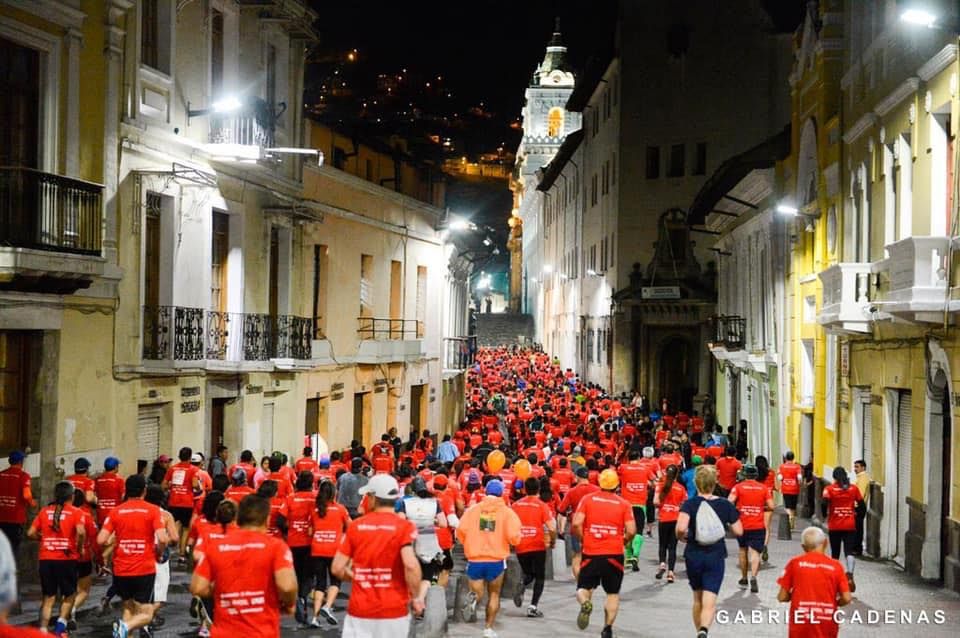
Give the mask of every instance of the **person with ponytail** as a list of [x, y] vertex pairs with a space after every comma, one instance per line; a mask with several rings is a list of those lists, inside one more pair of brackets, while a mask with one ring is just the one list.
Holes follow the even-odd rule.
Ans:
[[49, 626], [55, 599], [61, 597], [60, 614], [53, 631], [56, 636], [64, 635], [67, 631], [67, 626], [75, 600], [78, 583], [78, 561], [80, 557], [80, 550], [86, 542], [86, 532], [82, 512], [73, 506], [75, 488], [69, 481], [61, 481], [54, 487], [54, 501], [40, 511], [27, 532], [28, 538], [40, 541], [39, 560], [39, 571], [42, 594], [42, 600], [40, 617], [41, 627]]
[[856, 588], [853, 575], [855, 563], [855, 554], [858, 550], [856, 540], [856, 510], [863, 501], [863, 497], [856, 485], [852, 485], [845, 469], [840, 466], [833, 469], [833, 483], [825, 487], [822, 496], [823, 501], [827, 503], [827, 524], [832, 559], [839, 560], [842, 548], [846, 563], [846, 575], [850, 591], [854, 592]]
[[666, 582], [671, 583], [675, 582], [674, 570], [677, 558], [677, 543], [676, 526], [680, 508], [687, 498], [687, 490], [678, 479], [679, 467], [672, 463], [666, 469], [662, 483], [658, 484], [655, 491], [654, 503], [660, 508], [658, 528], [659, 555], [660, 565], [655, 576], [659, 581], [666, 572]]
[[91, 589], [95, 563], [99, 565], [103, 563], [102, 552], [96, 541], [97, 531], [95, 514], [89, 504], [87, 492], [75, 486], [73, 505], [80, 511], [82, 515], [86, 541], [79, 549], [78, 570], [78, 588], [76, 597], [68, 624], [68, 631], [74, 631], [77, 627], [76, 614], [88, 597]]
[[[770, 492], [771, 496], [775, 498], [777, 489], [775, 474], [770, 467], [768, 459], [762, 455], [756, 455], [754, 464], [757, 469], [757, 481], [766, 486]], [[764, 512], [764, 517], [766, 532], [763, 550], [761, 553], [761, 559], [763, 563], [768, 562], [769, 557], [768, 548], [771, 531], [771, 522], [773, 511], [772, 509]]]
[[333, 613], [333, 605], [340, 588], [340, 581], [333, 574], [331, 569], [333, 558], [340, 544], [341, 539], [351, 520], [349, 513], [346, 508], [336, 502], [336, 486], [332, 481], [324, 480], [320, 482], [315, 502], [315, 510], [312, 514], [310, 528], [311, 540], [310, 553], [312, 558], [315, 581], [314, 586], [314, 604], [313, 617], [310, 623], [311, 627], [322, 627], [321, 618], [334, 627], [339, 624]]
[[[160, 609], [166, 604], [170, 580], [170, 547], [166, 546], [156, 560], [156, 574], [154, 582], [153, 598], [154, 614], [153, 619], [150, 624], [150, 628], [158, 628], [164, 624], [164, 620], [159, 614]], [[148, 503], [155, 505], [160, 509], [161, 517], [167, 533], [171, 538], [175, 536], [177, 531], [176, 524], [172, 513], [165, 509], [166, 501], [166, 495], [162, 487], [156, 484], [147, 484], [144, 500]]]

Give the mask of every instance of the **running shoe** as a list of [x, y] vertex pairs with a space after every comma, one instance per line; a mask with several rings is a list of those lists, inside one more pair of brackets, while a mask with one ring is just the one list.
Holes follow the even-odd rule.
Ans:
[[746, 588], [747, 587], [749, 583], [747, 578], [742, 578], [738, 581], [738, 585], [742, 588]]
[[76, 631], [78, 627], [76, 620], [72, 617], [67, 623], [67, 630], [70, 631]]
[[606, 625], [603, 629], [600, 634], [601, 638], [613, 638], [613, 633], [611, 625]]
[[493, 628], [488, 627], [484, 629], [483, 634], [482, 633], [483, 638], [498, 638], [498, 635]]
[[461, 614], [464, 622], [475, 622], [477, 617], [477, 602], [478, 602], [476, 594], [472, 591], [467, 593], [461, 606]]
[[324, 628], [324, 626], [320, 621], [319, 617], [318, 616], [314, 616], [311, 620], [308, 626], [311, 628]]
[[854, 578], [853, 572], [847, 572], [846, 574], [848, 581], [849, 589], [852, 594], [856, 591], [856, 584]]
[[100, 602], [99, 615], [103, 616], [108, 614], [111, 608], [110, 603], [110, 599], [106, 597], [102, 597]]
[[145, 626], [139, 630], [139, 638], [153, 638], [153, 634], [149, 626]]
[[204, 626], [199, 629], [197, 634], [198, 638], [209, 638], [210, 634], [210, 632], [208, 628]]
[[191, 600], [189, 608], [189, 614], [191, 618], [198, 619], [200, 616], [199, 608], [202, 607], [202, 600], [198, 597], [194, 596]]
[[700, 629], [697, 634], [697, 638], [708, 638], [708, 633], [707, 629]]
[[56, 636], [66, 636], [67, 629], [67, 625], [64, 621], [57, 620], [55, 626], [54, 624], [53, 633]]
[[540, 618], [544, 617], [543, 612], [539, 610], [536, 606], [530, 605], [527, 610], [527, 617], [536, 618]]
[[765, 545], [762, 551], [761, 556], [762, 560], [764, 563], [768, 562], [769, 558], [768, 549], [766, 545]]
[[521, 581], [519, 585], [516, 589], [513, 597], [513, 601], [516, 607], [522, 607], [525, 592], [526, 584], [525, 582]]
[[159, 613], [155, 613], [154, 617], [150, 624], [151, 629], [156, 629], [162, 627], [165, 623], [165, 617], [161, 616]]
[[673, 571], [667, 571], [666, 581], [668, 584], [676, 582], [675, 581], [675, 575]]
[[590, 618], [593, 608], [592, 602], [589, 599], [581, 604], [576, 623], [579, 629], [584, 630], [588, 627]]
[[113, 625], [113, 638], [128, 638], [129, 631], [127, 626], [125, 622], [121, 620], [116, 620]]
[[655, 575], [655, 579], [659, 580], [663, 578], [664, 575], [667, 570], [665, 565], [661, 564], [657, 571]]
[[326, 607], [321, 607], [320, 614], [327, 623], [333, 626], [337, 626], [339, 621], [335, 618], [331, 609]]
[[751, 579], [750, 582], [750, 591], [753, 593], [757, 593], [759, 592], [758, 583], [756, 579]]
[[639, 572], [639, 566], [638, 561], [637, 559], [633, 559], [631, 568], [633, 572]]
[[302, 597], [298, 597], [296, 600], [295, 613], [294, 612], [295, 619], [299, 624], [304, 625], [308, 623], [307, 608], [307, 603], [306, 599]]

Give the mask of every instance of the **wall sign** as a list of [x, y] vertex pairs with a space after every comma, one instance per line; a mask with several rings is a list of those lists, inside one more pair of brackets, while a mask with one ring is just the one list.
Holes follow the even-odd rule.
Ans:
[[680, 286], [658, 286], [654, 287], [641, 287], [641, 299], [681, 299]]
[[187, 413], [198, 412], [200, 408], [200, 400], [195, 400], [193, 401], [185, 401], [181, 403], [181, 413]]
[[840, 368], [841, 378], [845, 380], [849, 378], [849, 369], [850, 345], [848, 341], [842, 341], [840, 349]]
[[344, 393], [340, 392], [336, 392], [331, 395], [331, 400], [336, 401], [340, 400], [344, 398]]
[[259, 385], [246, 385], [246, 394], [258, 394], [263, 392], [263, 387]]
[[193, 386], [189, 387], [185, 387], [181, 388], [181, 397], [186, 397], [199, 396], [201, 390], [199, 386]]

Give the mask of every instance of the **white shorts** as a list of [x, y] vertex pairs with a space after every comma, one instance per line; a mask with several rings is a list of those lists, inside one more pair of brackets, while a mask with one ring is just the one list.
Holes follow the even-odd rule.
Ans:
[[374, 619], [358, 618], [347, 614], [343, 626], [342, 638], [395, 638], [408, 636], [411, 619], [410, 615], [399, 618], [389, 619]]
[[168, 560], [166, 563], [156, 563], [156, 572], [154, 584], [154, 588], [153, 603], [166, 603], [167, 599], [168, 589], [170, 581], [170, 564]]

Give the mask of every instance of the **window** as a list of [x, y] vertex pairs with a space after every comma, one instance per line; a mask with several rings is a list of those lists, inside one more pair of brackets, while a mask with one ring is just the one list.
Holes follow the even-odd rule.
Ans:
[[693, 172], [694, 175], [706, 175], [707, 151], [706, 143], [701, 143], [696, 144], [696, 154]]
[[670, 177], [679, 177], [684, 175], [684, 157], [685, 149], [684, 144], [675, 144], [671, 146], [670, 161], [667, 176]]
[[838, 337], [834, 334], [828, 334], [826, 338], [826, 403], [825, 428], [832, 431], [836, 430], [837, 412], [837, 345]]
[[913, 170], [912, 151], [908, 134], [898, 137], [899, 149], [897, 156], [897, 163], [898, 183], [896, 188], [898, 195], [898, 239], [902, 239], [912, 235], [912, 184]]
[[327, 294], [328, 250], [327, 245], [314, 245], [313, 292], [312, 314], [313, 318], [313, 331], [315, 339], [324, 339], [326, 326], [325, 315]]
[[221, 98], [223, 91], [224, 53], [224, 17], [222, 12], [216, 9], [211, 9], [211, 94], [215, 100]]
[[0, 86], [4, 87], [0, 95], [0, 166], [19, 166], [31, 168], [40, 168], [40, 120], [38, 115], [41, 111], [40, 66], [40, 52], [0, 38]]
[[360, 317], [373, 317], [373, 255], [362, 254], [360, 268], [360, 287], [359, 291], [360, 303]]
[[152, 68], [163, 73], [169, 74], [171, 70], [170, 49], [171, 23], [171, 0], [142, 0], [140, 11], [141, 40], [140, 52], [141, 64]]
[[268, 314], [274, 318], [279, 315], [280, 277], [280, 243], [279, 228], [271, 225], [269, 239], [269, 276], [268, 299]]
[[655, 179], [660, 177], [660, 148], [656, 146], [648, 146], [646, 150], [646, 179]]
[[588, 329], [587, 334], [587, 345], [586, 347], [588, 355], [588, 363], [595, 363], [595, 350], [594, 346], [595, 336], [595, 331], [592, 329]]
[[812, 406], [814, 399], [814, 341], [810, 339], [803, 339], [801, 349], [801, 404], [805, 406]]
[[391, 260], [390, 300], [390, 319], [395, 320], [402, 319], [402, 263], [397, 260]]
[[554, 107], [548, 112], [547, 123], [547, 136], [552, 137], [558, 137], [562, 134], [564, 121], [564, 113], [562, 107]]
[[373, 166], [373, 162], [369, 159], [365, 159], [365, 176], [367, 181], [374, 181]]
[[417, 270], [416, 308], [417, 330], [417, 337], [422, 338], [425, 333], [425, 325], [426, 315], [428, 275], [427, 267], [418, 265]]
[[143, 302], [144, 306], [156, 308], [160, 304], [161, 254], [161, 215], [163, 198], [160, 194], [148, 191], [146, 195], [146, 209], [144, 229], [144, 279]]
[[210, 309], [214, 311], [227, 312], [227, 301], [228, 290], [227, 281], [228, 271], [227, 264], [229, 249], [229, 215], [224, 212], [214, 210], [212, 221], [211, 252], [211, 302]]

